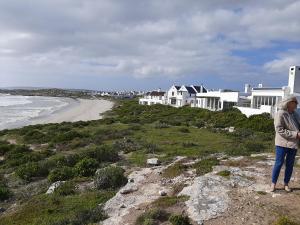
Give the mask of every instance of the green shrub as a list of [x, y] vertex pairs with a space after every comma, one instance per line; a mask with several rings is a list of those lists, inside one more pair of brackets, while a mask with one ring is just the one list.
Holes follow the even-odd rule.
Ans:
[[182, 144], [183, 148], [184, 146], [185, 148], [198, 146], [198, 144], [197, 143], [186, 141], [188, 142], [183, 142]]
[[75, 168], [75, 172], [76, 170], [77, 175], [86, 177], [94, 175], [95, 172], [98, 166], [98, 162], [94, 159], [90, 158], [85, 158], [83, 159], [77, 163], [76, 162]]
[[68, 180], [74, 177], [74, 172], [73, 168], [65, 166], [64, 167], [58, 168], [55, 169], [50, 172], [48, 176], [48, 180], [51, 182], [61, 181]]
[[55, 143], [59, 143], [66, 142], [70, 141], [76, 138], [82, 138], [83, 136], [82, 134], [76, 131], [72, 130], [62, 133], [59, 133], [53, 137], [52, 141]]
[[159, 150], [160, 152], [160, 149], [158, 145], [154, 143], [149, 143], [147, 142], [143, 144], [146, 151], [145, 152], [145, 153], [149, 153], [154, 154], [158, 152]]
[[217, 175], [224, 177], [229, 177], [231, 173], [231, 172], [227, 170], [225, 170], [218, 172]]
[[5, 154], [7, 152], [13, 149], [14, 147], [14, 146], [9, 144], [8, 142], [4, 141], [0, 141], [0, 156]]
[[112, 147], [107, 145], [103, 145], [103, 146], [88, 149], [81, 153], [80, 158], [85, 157], [87, 156], [96, 160], [100, 163], [105, 162], [115, 162], [119, 160], [119, 157], [117, 149], [112, 148]]
[[172, 225], [191, 225], [190, 221], [188, 217], [189, 216], [177, 215], [171, 215], [169, 218], [169, 223], [170, 221]]
[[298, 225], [300, 224], [293, 221], [287, 217], [285, 216], [283, 216], [279, 218], [274, 224], [275, 225]]
[[65, 182], [55, 189], [54, 193], [61, 196], [65, 196], [75, 194], [75, 186], [73, 182]]
[[126, 154], [130, 152], [136, 151], [140, 149], [141, 149], [140, 143], [139, 145], [135, 140], [134, 140], [130, 138], [126, 138], [122, 140], [115, 141], [113, 145], [113, 149], [115, 149], [117, 151], [122, 151]]
[[156, 122], [153, 124], [154, 128], [158, 129], [169, 128], [170, 126], [170, 125], [164, 122], [156, 121], [158, 122]]
[[169, 214], [164, 210], [155, 208], [153, 209], [149, 209], [151, 210], [147, 211], [138, 217], [135, 224], [138, 225], [150, 225], [148, 224], [154, 225], [159, 224], [168, 220]]
[[27, 143], [39, 143], [37, 144], [48, 142], [50, 140], [50, 136], [40, 131], [41, 130], [33, 129], [35, 130], [30, 130], [23, 136], [23, 140]]
[[23, 165], [19, 166], [17, 170], [16, 171], [17, 176], [18, 176], [24, 180], [26, 181], [30, 181], [35, 177], [43, 177], [47, 176], [49, 172], [47, 168], [43, 167], [40, 163], [34, 162], [30, 162]]
[[0, 201], [3, 201], [9, 199], [9, 198], [11, 195], [11, 193], [9, 189], [4, 185], [0, 184]]
[[190, 130], [189, 129], [185, 127], [182, 127], [177, 130], [183, 133], [190, 133]]
[[162, 176], [168, 178], [173, 178], [180, 175], [184, 172], [186, 168], [182, 163], [178, 162], [168, 167], [163, 171]]
[[203, 175], [212, 171], [214, 165], [215, 166], [219, 164], [219, 161], [215, 158], [207, 158], [209, 159], [204, 159], [198, 162], [194, 165], [194, 167], [196, 170], [196, 174], [201, 176], [202, 175]]
[[172, 206], [178, 203], [187, 201], [189, 198], [189, 196], [185, 196], [185, 195], [183, 196], [167, 196], [161, 197], [154, 201], [152, 204], [157, 207], [164, 208]]
[[108, 167], [98, 170], [95, 176], [94, 182], [97, 189], [101, 189], [118, 188], [126, 184], [127, 183], [127, 179], [124, 175], [125, 170], [120, 167], [108, 166], [110, 167]]

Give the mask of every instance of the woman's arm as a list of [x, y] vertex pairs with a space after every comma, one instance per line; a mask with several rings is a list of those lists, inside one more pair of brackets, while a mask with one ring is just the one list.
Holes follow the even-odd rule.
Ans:
[[277, 133], [284, 138], [289, 139], [297, 139], [298, 137], [298, 131], [295, 131], [286, 129], [287, 125], [285, 120], [284, 115], [283, 113], [278, 113], [275, 118], [274, 120], [274, 124], [276, 133]]

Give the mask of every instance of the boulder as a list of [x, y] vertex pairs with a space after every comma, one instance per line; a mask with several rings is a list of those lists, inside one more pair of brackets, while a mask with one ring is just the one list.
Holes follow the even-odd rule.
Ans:
[[157, 159], [159, 158], [149, 158], [151, 159], [147, 159], [147, 164], [149, 165], [156, 166], [160, 164], [159, 160]]
[[166, 191], [162, 190], [160, 190], [159, 193], [160, 196], [166, 196], [167, 195]]
[[47, 194], [52, 194], [55, 190], [57, 188], [61, 185], [65, 183], [65, 181], [58, 181], [53, 183], [52, 183], [48, 189], [46, 193]]
[[122, 194], [128, 194], [136, 191], [139, 189], [135, 186], [127, 185], [121, 189], [120, 192]]

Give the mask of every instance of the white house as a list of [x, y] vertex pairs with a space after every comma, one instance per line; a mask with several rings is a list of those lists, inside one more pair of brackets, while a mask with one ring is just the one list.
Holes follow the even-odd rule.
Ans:
[[197, 86], [193, 85], [189, 86], [182, 85], [181, 87], [173, 85], [168, 91], [167, 94], [167, 104], [176, 107], [181, 107], [187, 105], [194, 106], [196, 98], [196, 94], [199, 93], [207, 92], [206, 88], [202, 85], [201, 86]]
[[247, 107], [241, 105], [236, 107], [237, 108], [248, 117], [252, 115], [260, 114], [265, 113], [270, 113], [272, 117], [278, 110], [277, 106], [280, 101], [286, 96], [290, 94], [293, 94], [300, 97], [300, 66], [291, 66], [289, 70], [289, 78], [288, 85], [280, 88], [273, 88], [263, 87], [261, 84], [257, 87], [251, 89], [251, 94], [248, 98], [251, 104]]
[[203, 93], [197, 93], [196, 96], [196, 100], [194, 106], [195, 107], [207, 109], [213, 111], [217, 111], [230, 108], [238, 104], [239, 100], [239, 92], [235, 91], [221, 90], [221, 89], [218, 91], [210, 91]]
[[139, 99], [139, 104], [143, 105], [147, 105], [162, 104], [166, 104], [166, 93], [162, 91], [158, 90], [159, 91], [154, 91], [146, 93], [146, 95], [142, 96], [144, 97]]

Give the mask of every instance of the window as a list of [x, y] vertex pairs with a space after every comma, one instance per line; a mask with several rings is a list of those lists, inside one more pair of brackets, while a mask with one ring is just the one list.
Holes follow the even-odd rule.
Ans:
[[176, 99], [171, 99], [171, 103], [172, 105], [176, 105]]
[[174, 96], [174, 92], [172, 92], [172, 96]]
[[292, 72], [294, 69], [295, 68], [291, 68]]

